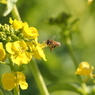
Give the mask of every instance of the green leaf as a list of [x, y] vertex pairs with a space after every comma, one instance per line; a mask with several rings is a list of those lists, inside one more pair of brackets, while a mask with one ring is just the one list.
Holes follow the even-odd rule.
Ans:
[[0, 95], [13, 95], [11, 91], [9, 91], [5, 90], [1, 85], [0, 88]]
[[63, 90], [72, 91], [80, 94], [83, 95], [82, 89], [81, 88], [78, 84], [74, 83], [56, 83], [58, 84], [53, 84], [48, 86], [48, 90], [51, 92], [58, 90]]
[[6, 9], [4, 13], [3, 12], [3, 16], [7, 16], [12, 10], [14, 6], [14, 4], [18, 1], [16, 0], [8, 0]]

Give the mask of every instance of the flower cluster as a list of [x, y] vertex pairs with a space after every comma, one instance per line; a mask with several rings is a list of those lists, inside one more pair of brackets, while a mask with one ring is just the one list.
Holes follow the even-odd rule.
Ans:
[[95, 75], [93, 73], [94, 67], [89, 65], [89, 63], [87, 62], [81, 62], [79, 65], [79, 66], [76, 71], [75, 74], [84, 75], [88, 77], [82, 82], [86, 82], [89, 78], [93, 79], [94, 76], [95, 78]]
[[[28, 64], [32, 58], [33, 57], [37, 59], [41, 59], [41, 58], [46, 61], [47, 61], [45, 57], [45, 55], [43, 49], [44, 48], [47, 46], [45, 43], [40, 44], [39, 42], [38, 44], [38, 37], [39, 35], [37, 29], [34, 27], [29, 27], [29, 25], [25, 22], [23, 23], [22, 21], [12, 20], [11, 17], [9, 21], [10, 25], [6, 24], [2, 25], [0, 23], [0, 61], [3, 63], [8, 57], [10, 58], [12, 63], [17, 65], [19, 67], [23, 64]], [[25, 80], [26, 79], [24, 74], [21, 72], [14, 70], [12, 70], [12, 73], [7, 73], [3, 74], [2, 78], [2, 82], [4, 89], [9, 90], [11, 90], [19, 85], [20, 85], [21, 89], [27, 89], [28, 85]], [[11, 66], [9, 62], [8, 65], [10, 65]], [[15, 71], [17, 72], [14, 72]]]
[[29, 62], [32, 58], [33, 55], [36, 59], [40, 59], [42, 58], [46, 61], [45, 55], [43, 49], [45, 46], [46, 48], [46, 44], [42, 44], [38, 43], [38, 37], [39, 35], [37, 29], [33, 27], [29, 27], [27, 23], [25, 21], [24, 23], [20, 21], [15, 20], [13, 21], [10, 17], [10, 21], [9, 21], [11, 25], [4, 24], [6, 25], [2, 26], [4, 25], [0, 25], [0, 34], [1, 50], [0, 48], [1, 56], [0, 54], [1, 58], [0, 59], [1, 61], [4, 60], [4, 59], [7, 55], [10, 56], [10, 57], [14, 63], [20, 66], [21, 64], [25, 64], [29, 63]]

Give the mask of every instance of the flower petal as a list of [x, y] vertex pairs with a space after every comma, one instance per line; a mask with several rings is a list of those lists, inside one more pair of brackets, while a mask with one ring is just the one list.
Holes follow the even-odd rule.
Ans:
[[2, 82], [4, 89], [8, 90], [12, 90], [15, 86], [16, 85], [14, 79], [16, 78], [12, 75], [14, 74], [8, 73], [4, 73], [6, 74], [3, 74], [2, 78]]
[[11, 23], [14, 29], [18, 29], [22, 28], [23, 24], [21, 21], [17, 21], [15, 18], [14, 22], [10, 17], [9, 21], [10, 25]]
[[24, 90], [28, 88], [28, 83], [24, 82], [26, 81], [21, 81], [23, 82], [20, 82], [20, 86], [22, 90]]
[[6, 53], [3, 47], [2, 43], [0, 43], [0, 60], [3, 60], [5, 57]]
[[25, 52], [23, 53], [18, 54], [20, 55], [12, 55], [11, 57], [12, 61], [18, 65], [24, 64], [28, 64], [30, 61], [32, 57], [31, 53]]

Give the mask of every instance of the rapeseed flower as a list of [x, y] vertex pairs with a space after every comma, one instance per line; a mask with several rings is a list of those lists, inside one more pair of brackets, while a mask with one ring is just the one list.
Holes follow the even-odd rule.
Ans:
[[28, 64], [30, 61], [32, 57], [31, 53], [27, 52], [28, 48], [26, 43], [24, 42], [26, 41], [16, 41], [14, 42], [10, 42], [6, 44], [6, 49], [10, 55], [11, 58], [13, 62], [17, 64], [18, 65], [24, 64]]
[[[34, 27], [29, 27], [28, 23], [24, 22], [24, 23], [20, 21], [15, 20], [17, 19], [13, 20], [12, 21], [11, 17], [9, 21], [11, 25], [6, 25], [8, 24], [2, 25], [0, 25], [0, 39], [5, 46], [4, 46], [8, 54], [6, 54], [7, 55], [11, 58], [12, 62], [20, 66], [21, 64], [25, 64], [29, 63], [32, 58], [33, 55], [34, 57], [34, 58], [38, 59], [42, 59], [41, 58], [45, 60], [46, 61], [45, 55], [43, 50], [45, 46], [46, 45], [38, 43], [38, 35], [39, 37], [38, 30]], [[1, 47], [2, 50], [1, 57], [0, 61], [1, 60], [2, 60], [5, 55], [4, 48], [3, 50]], [[4, 54], [2, 54], [3, 52]]]
[[45, 60], [46, 61], [47, 61], [45, 56], [43, 48], [47, 46], [44, 44], [42, 44], [38, 43], [37, 39], [36, 41], [27, 42], [28, 48], [29, 46], [30, 51], [34, 57], [34, 58], [38, 59], [42, 59], [41, 58]]
[[85, 75], [90, 75], [92, 72], [94, 68], [95, 67], [88, 65], [90, 64], [86, 62], [82, 62], [78, 65], [80, 66], [77, 68], [76, 74]]
[[37, 29], [33, 27], [29, 27], [29, 26], [25, 21], [23, 24], [22, 31], [23, 35], [27, 38], [30, 39], [34, 39], [39, 35]]
[[21, 32], [24, 36], [25, 37], [29, 39], [34, 39], [38, 36], [39, 36], [37, 29], [34, 27], [29, 27], [28, 23], [26, 22], [22, 23], [24, 22], [18, 21], [15, 19], [16, 20], [12, 20], [10, 17], [9, 22], [11, 25], [12, 23], [12, 27], [16, 30], [17, 29], [21, 29]]
[[1, 79], [4, 89], [9, 91], [15, 88], [15, 87], [20, 85], [20, 87], [23, 91], [24, 90], [28, 88], [28, 84], [27, 84], [25, 75], [21, 72], [15, 72], [11, 73], [6, 73], [2, 75], [2, 79]]
[[88, 77], [82, 82], [86, 82], [89, 78], [91, 78], [95, 77], [95, 75], [93, 75], [93, 73], [94, 67], [89, 65], [89, 63], [87, 62], [81, 62], [79, 65], [79, 66], [76, 71], [75, 74], [84, 75]]
[[15, 29], [21, 29], [23, 25], [24, 24], [20, 21], [15, 20], [17, 19], [13, 20], [10, 18], [9, 21], [10, 24], [12, 24], [12, 27]]

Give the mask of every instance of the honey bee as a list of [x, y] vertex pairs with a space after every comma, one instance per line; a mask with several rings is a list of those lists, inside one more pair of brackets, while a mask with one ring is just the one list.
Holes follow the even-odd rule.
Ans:
[[51, 52], [52, 50], [53, 49], [57, 46], [61, 46], [61, 43], [53, 40], [48, 39], [46, 42], [47, 46], [48, 45], [50, 49]]

